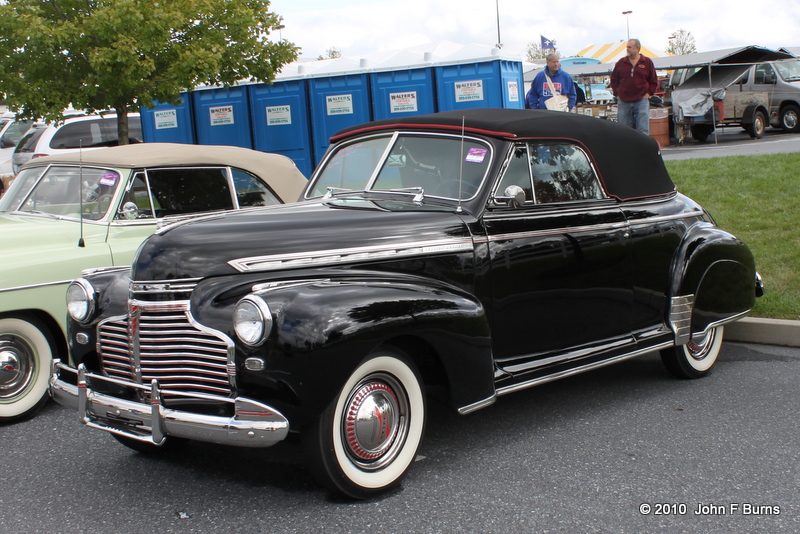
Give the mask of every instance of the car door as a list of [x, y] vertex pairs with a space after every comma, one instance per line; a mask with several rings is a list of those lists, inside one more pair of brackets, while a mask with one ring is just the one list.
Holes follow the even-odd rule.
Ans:
[[779, 78], [772, 64], [770, 63], [761, 63], [753, 67], [752, 72], [753, 76], [750, 87], [752, 91], [767, 93], [769, 96], [769, 109], [770, 119], [778, 116], [780, 103], [785, 96], [782, 92], [780, 86], [777, 82]]
[[632, 287], [626, 221], [615, 200], [606, 198], [586, 153], [576, 145], [564, 142], [531, 142], [516, 144], [495, 195], [502, 195], [509, 185], [517, 185], [526, 191], [526, 200], [521, 207], [495, 206], [484, 215], [484, 226], [489, 247], [492, 302], [492, 334], [494, 355], [499, 367], [513, 374], [582, 357], [594, 351], [631, 342]]

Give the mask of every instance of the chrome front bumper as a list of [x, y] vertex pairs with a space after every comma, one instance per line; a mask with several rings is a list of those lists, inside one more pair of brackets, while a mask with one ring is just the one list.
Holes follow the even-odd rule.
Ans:
[[[78, 411], [81, 421], [87, 426], [155, 445], [163, 444], [167, 436], [179, 437], [193, 440], [238, 446], [255, 447], [268, 447], [282, 440], [288, 435], [289, 421], [279, 412], [260, 402], [244, 398], [228, 398], [209, 395], [193, 394], [180, 395], [180, 400], [234, 404], [234, 413], [232, 417], [209, 415], [170, 409], [165, 407], [158, 382], [154, 379], [151, 385], [139, 385], [88, 372], [82, 364], [77, 370], [54, 360], [51, 367], [50, 390], [52, 396], [59, 404]], [[150, 395], [151, 404], [122, 399], [92, 390], [92, 384], [102, 382], [140, 390]], [[63, 380], [62, 375], [70, 374], [74, 380]]]

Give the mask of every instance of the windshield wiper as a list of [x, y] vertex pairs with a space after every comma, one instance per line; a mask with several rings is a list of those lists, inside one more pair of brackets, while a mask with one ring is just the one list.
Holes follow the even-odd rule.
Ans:
[[422, 187], [415, 187], [385, 190], [381, 189], [357, 190], [348, 190], [329, 187], [322, 200], [349, 195], [356, 194], [367, 197], [383, 196], [381, 197], [392, 196], [396, 197], [398, 196], [407, 197], [413, 195], [412, 202], [418, 205], [422, 203], [424, 199], [424, 191]]
[[42, 215], [55, 219], [62, 219], [62, 217], [55, 214], [38, 210], [16, 210], [9, 212], [5, 213], [25, 214], [29, 214]]

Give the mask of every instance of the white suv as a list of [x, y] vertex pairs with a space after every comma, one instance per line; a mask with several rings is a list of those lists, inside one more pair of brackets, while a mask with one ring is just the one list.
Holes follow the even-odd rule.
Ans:
[[[58, 125], [35, 124], [20, 141], [13, 154], [12, 164], [14, 175], [18, 172], [21, 165], [35, 157], [108, 147], [118, 145], [117, 120], [116, 114], [86, 115], [67, 117], [64, 122]], [[129, 143], [136, 143], [144, 141], [139, 113], [130, 113], [128, 117], [129, 123]]]
[[30, 128], [34, 121], [30, 120], [15, 120], [13, 112], [10, 117], [4, 116], [0, 121], [4, 121], [0, 128], [0, 175], [12, 174], [11, 158], [15, 148], [22, 137]]

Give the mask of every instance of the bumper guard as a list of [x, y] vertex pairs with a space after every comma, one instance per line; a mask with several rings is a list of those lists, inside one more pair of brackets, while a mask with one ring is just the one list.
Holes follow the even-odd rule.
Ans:
[[[279, 412], [264, 404], [254, 400], [239, 397], [234, 399], [210, 395], [194, 394], [180, 394], [180, 398], [190, 401], [208, 401], [233, 404], [235, 416], [231, 417], [201, 414], [170, 409], [164, 405], [160, 388], [156, 379], [149, 385], [139, 385], [88, 372], [82, 364], [76, 370], [55, 359], [51, 367], [50, 390], [52, 396], [60, 405], [79, 411], [80, 421], [88, 426], [147, 443], [162, 445], [167, 436], [172, 436], [213, 443], [251, 447], [266, 447], [276, 444], [287, 436], [289, 428], [288, 420]], [[143, 391], [150, 395], [151, 404], [122, 399], [92, 390], [91, 386], [94, 381], [110, 383]], [[74, 375], [75, 381], [62, 380], [62, 373]]]

